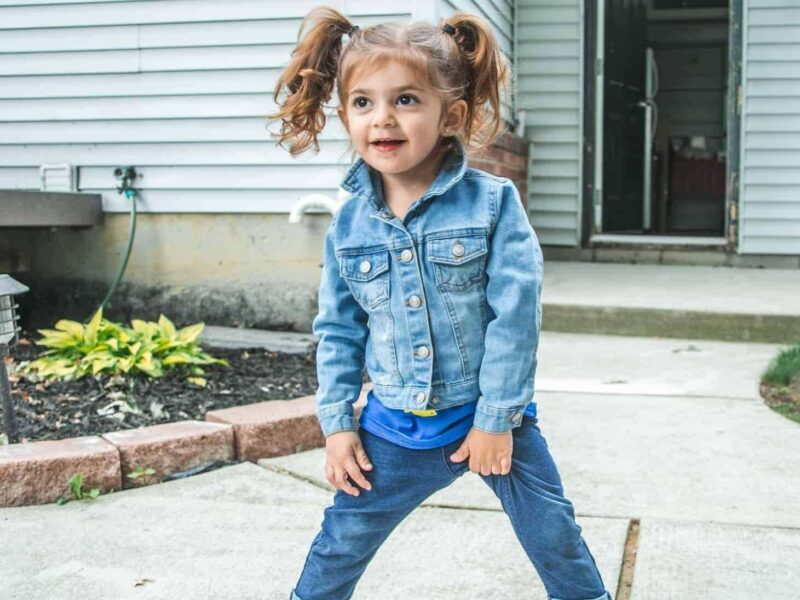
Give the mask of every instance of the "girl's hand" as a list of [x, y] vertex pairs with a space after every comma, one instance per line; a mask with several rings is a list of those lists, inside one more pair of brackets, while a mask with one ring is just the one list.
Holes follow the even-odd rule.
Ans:
[[371, 490], [371, 484], [362, 474], [361, 469], [371, 470], [372, 466], [364, 449], [359, 435], [356, 431], [348, 430], [334, 433], [326, 437], [326, 449], [327, 459], [325, 468], [326, 478], [334, 487], [357, 497], [361, 492], [348, 481], [347, 476], [354, 482], [367, 490]]
[[469, 470], [477, 474], [488, 475], [492, 474], [505, 475], [509, 473], [511, 468], [511, 460], [513, 449], [513, 435], [510, 430], [503, 433], [487, 433], [472, 427], [464, 441], [457, 451], [450, 456], [451, 461], [460, 462], [469, 456]]

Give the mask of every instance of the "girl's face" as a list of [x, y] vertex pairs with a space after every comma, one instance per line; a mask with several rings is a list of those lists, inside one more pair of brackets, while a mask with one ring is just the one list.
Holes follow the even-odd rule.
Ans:
[[442, 101], [427, 86], [420, 84], [414, 71], [404, 64], [396, 61], [392, 61], [373, 72], [364, 72], [352, 81], [346, 97], [346, 106], [339, 113], [356, 151], [368, 164], [383, 174], [397, 174], [410, 173], [430, 156], [442, 135], [452, 135], [457, 132], [466, 113], [467, 104], [462, 99], [453, 103], [444, 119]]

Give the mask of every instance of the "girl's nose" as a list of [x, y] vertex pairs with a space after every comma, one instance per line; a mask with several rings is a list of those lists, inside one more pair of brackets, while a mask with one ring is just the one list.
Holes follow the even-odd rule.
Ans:
[[393, 126], [395, 124], [395, 120], [392, 108], [387, 105], [379, 105], [374, 114], [374, 126], [377, 128]]

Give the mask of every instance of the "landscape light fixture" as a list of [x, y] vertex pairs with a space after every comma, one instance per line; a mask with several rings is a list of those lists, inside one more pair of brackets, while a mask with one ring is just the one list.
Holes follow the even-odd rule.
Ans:
[[16, 343], [19, 329], [17, 325], [18, 316], [15, 311], [18, 307], [13, 297], [29, 291], [29, 289], [6, 274], [0, 274], [0, 400], [2, 404], [2, 412], [8, 444], [18, 443], [15, 418], [10, 389], [10, 384], [5, 359], [9, 352], [9, 347]]

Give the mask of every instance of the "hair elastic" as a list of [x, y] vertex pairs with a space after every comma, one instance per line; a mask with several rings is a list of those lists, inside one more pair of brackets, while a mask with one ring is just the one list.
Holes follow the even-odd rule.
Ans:
[[347, 34], [350, 38], [351, 37], [355, 34], [355, 32], [359, 30], [359, 26], [357, 25], [352, 25], [352, 27], [348, 30]]
[[442, 27], [442, 30], [452, 36], [455, 32], [456, 31], [454, 27], [449, 24], [445, 23]]

